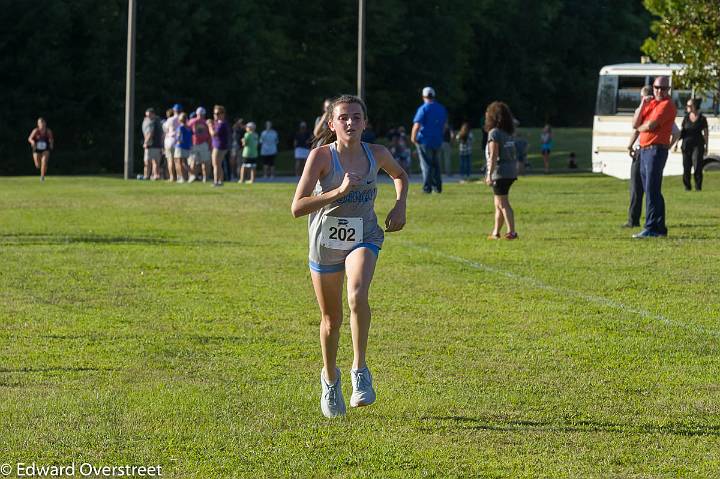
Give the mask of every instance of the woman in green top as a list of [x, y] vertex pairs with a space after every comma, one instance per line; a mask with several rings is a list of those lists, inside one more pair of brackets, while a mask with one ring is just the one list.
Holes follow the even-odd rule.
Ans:
[[514, 129], [513, 116], [508, 106], [504, 102], [495, 101], [489, 105], [485, 113], [485, 128], [488, 133], [488, 142], [486, 147], [487, 169], [486, 184], [493, 187], [495, 211], [495, 221], [493, 230], [488, 239], [499, 239], [502, 227], [506, 222], [508, 232], [504, 235], [504, 239], [513, 240], [518, 238], [515, 228], [514, 213], [508, 198], [510, 186], [517, 180], [517, 156], [513, 137]]
[[249, 179], [248, 183], [253, 183], [255, 179], [256, 166], [258, 155], [258, 147], [259, 139], [257, 133], [255, 132], [256, 126], [254, 122], [249, 122], [246, 126], [246, 132], [242, 140], [243, 149], [242, 154], [243, 162], [241, 166], [238, 183], [244, 183], [245, 175], [245, 168], [249, 169]]

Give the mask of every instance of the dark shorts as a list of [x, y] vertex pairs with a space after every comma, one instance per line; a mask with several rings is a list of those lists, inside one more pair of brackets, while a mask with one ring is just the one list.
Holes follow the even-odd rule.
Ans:
[[262, 161], [265, 166], [274, 167], [274, 164], [276, 155], [261, 155]]
[[508, 195], [511, 185], [516, 181], [516, 177], [511, 179], [499, 179], [494, 181], [492, 186], [494, 195], [500, 196], [504, 196]]
[[257, 158], [249, 158], [243, 157], [241, 166], [245, 167], [246, 168], [256, 168], [257, 162]]
[[549, 154], [551, 153], [551, 149], [547, 148], [542, 148], [541, 150], [541, 154]]

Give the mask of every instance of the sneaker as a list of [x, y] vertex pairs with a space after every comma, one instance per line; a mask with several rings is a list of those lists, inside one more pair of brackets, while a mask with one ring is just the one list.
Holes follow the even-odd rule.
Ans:
[[515, 232], [509, 232], [504, 235], [504, 238], [507, 240], [514, 240], [519, 238], [517, 233]]
[[202, 182], [205, 183], [207, 182], [207, 177], [203, 177]]
[[350, 407], [360, 407], [369, 405], [375, 402], [376, 398], [376, 394], [372, 385], [372, 377], [369, 369], [367, 367], [357, 370], [351, 368], [351, 379], [353, 390], [350, 401]]
[[639, 233], [632, 235], [632, 238], [641, 239], [655, 237], [665, 237], [668, 235], [654, 232], [646, 229], [645, 229]]
[[500, 235], [491, 234], [487, 236], [488, 241], [489, 240], [496, 240], [500, 239]]
[[341, 375], [340, 370], [336, 367], [336, 380], [334, 384], [328, 384], [325, 378], [324, 371], [321, 369], [321, 385], [322, 389], [321, 398], [321, 409], [324, 416], [328, 418], [332, 418], [345, 415], [346, 409], [341, 389]]
[[177, 183], [181, 184], [186, 182], [185, 181], [184, 178], [180, 178], [177, 181]]
[[192, 183], [193, 182], [197, 180], [195, 179], [197, 179], [195, 175], [190, 175], [188, 181], [188, 183]]

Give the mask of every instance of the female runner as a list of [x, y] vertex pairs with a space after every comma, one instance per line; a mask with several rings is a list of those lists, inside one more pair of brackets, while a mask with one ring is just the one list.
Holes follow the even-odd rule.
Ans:
[[320, 339], [324, 366], [321, 372], [321, 409], [324, 415], [331, 418], [345, 414], [345, 405], [341, 390], [340, 370], [335, 366], [343, 311], [342, 300], [343, 279], [347, 276], [347, 289], [354, 357], [351, 372], [353, 392], [350, 401], [351, 408], [373, 404], [376, 396], [372, 384], [372, 377], [366, 363], [366, 352], [371, 315], [368, 299], [369, 289], [384, 236], [374, 211], [374, 202], [377, 192], [377, 174], [379, 169], [385, 170], [393, 179], [396, 192], [396, 203], [385, 219], [385, 232], [399, 231], [405, 225], [408, 176], [384, 146], [361, 143], [361, 135], [367, 123], [367, 109], [362, 100], [356, 96], [344, 95], [330, 102], [327, 112], [328, 126], [317, 140], [318, 147], [311, 151], [296, 190], [291, 209], [295, 217], [309, 215], [309, 262], [313, 285], [321, 312]]

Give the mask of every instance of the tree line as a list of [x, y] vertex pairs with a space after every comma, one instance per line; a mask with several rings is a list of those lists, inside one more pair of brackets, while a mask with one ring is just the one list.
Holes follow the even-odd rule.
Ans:
[[[433, 85], [456, 125], [467, 119], [477, 128], [486, 105], [497, 98], [507, 102], [523, 125], [589, 126], [592, 121], [598, 73], [601, 65], [638, 60], [641, 45], [649, 33], [650, 16], [641, 3], [620, 0], [456, 0], [445, 2], [427, 0], [367, 0], [366, 53], [366, 96], [372, 123], [378, 133], [398, 124], [410, 125], [423, 85]], [[160, 112], [177, 102], [187, 107], [225, 105], [230, 116], [258, 122], [272, 119], [287, 148], [299, 121], [313, 122], [325, 97], [356, 90], [357, 2], [261, 0], [210, 0], [168, 3], [160, 0], [141, 0], [137, 10], [136, 103], [136, 139], [140, 139], [140, 125], [145, 107], [153, 106]], [[26, 174], [32, 170], [26, 139], [38, 116], [46, 118], [57, 139], [52, 158], [54, 170], [72, 173], [116, 173], [122, 171], [127, 0], [47, 0], [39, 2], [0, 0], [3, 14], [0, 18], [0, 84], [5, 114], [0, 116], [0, 174]], [[139, 142], [136, 163], [141, 160]]]

